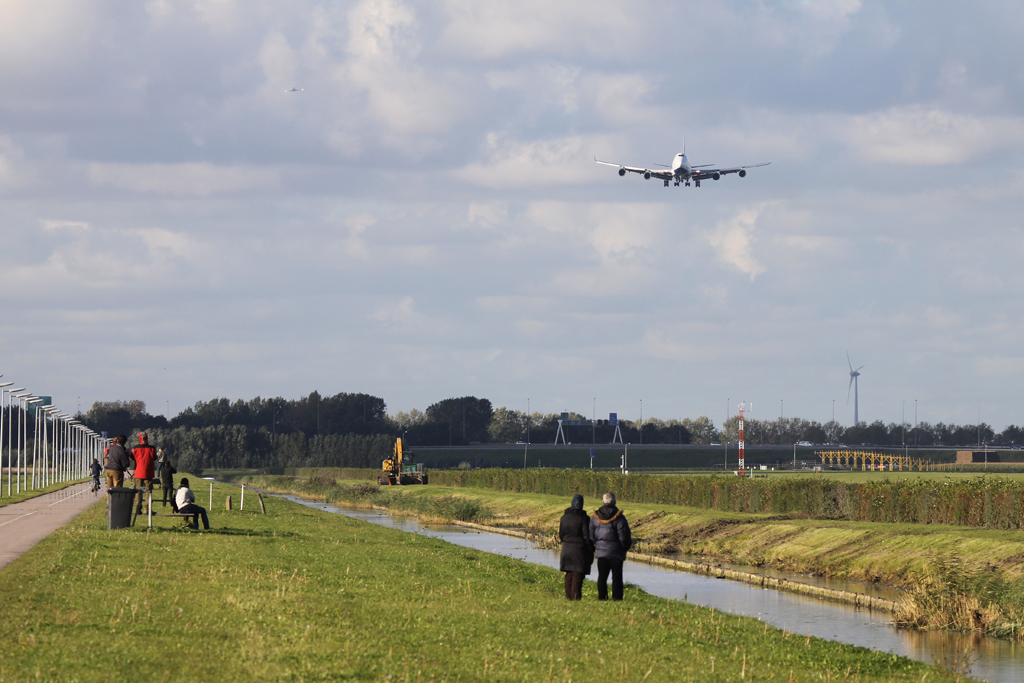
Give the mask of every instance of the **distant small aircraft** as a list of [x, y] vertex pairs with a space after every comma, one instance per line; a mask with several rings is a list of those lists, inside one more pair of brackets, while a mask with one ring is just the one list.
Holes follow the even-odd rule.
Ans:
[[284, 92], [300, 92], [305, 90], [293, 87], [291, 90], [287, 90]]
[[767, 162], [744, 166], [727, 168], [714, 168], [712, 164], [695, 166], [690, 164], [686, 155], [684, 142], [683, 152], [676, 155], [671, 166], [655, 164], [670, 171], [653, 170], [646, 168], [631, 167], [595, 159], [596, 163], [617, 167], [620, 176], [624, 176], [627, 171], [642, 174], [646, 180], [655, 177], [664, 181], [664, 186], [668, 187], [671, 180], [678, 187], [682, 182], [687, 187], [693, 182], [694, 186], [700, 187], [700, 180], [707, 179], [719, 180], [722, 175], [736, 173], [741, 177], [745, 177], [747, 173], [746, 169], [767, 166], [772, 162]]

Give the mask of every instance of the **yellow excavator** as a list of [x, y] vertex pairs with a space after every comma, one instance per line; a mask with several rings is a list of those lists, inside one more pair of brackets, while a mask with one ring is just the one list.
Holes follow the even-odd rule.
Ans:
[[423, 463], [413, 464], [414, 454], [410, 451], [403, 451], [402, 438], [397, 438], [391, 458], [383, 460], [381, 473], [378, 478], [378, 484], [383, 485], [411, 485], [428, 483], [428, 476]]

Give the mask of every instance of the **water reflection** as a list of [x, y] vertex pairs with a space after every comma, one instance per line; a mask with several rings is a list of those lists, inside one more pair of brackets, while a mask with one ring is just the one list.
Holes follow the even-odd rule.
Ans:
[[[784, 592], [763, 589], [743, 583], [696, 575], [627, 560], [624, 572], [626, 581], [653, 595], [716, 608], [721, 611], [755, 617], [791, 632], [819, 637], [893, 653], [931, 664], [937, 663], [952, 667], [969, 647], [970, 675], [978, 679], [1001, 683], [1017, 683], [1024, 680], [1024, 654], [1015, 643], [976, 635], [965, 635], [897, 629], [889, 624], [890, 615]], [[451, 543], [550, 567], [558, 568], [558, 551], [538, 548], [528, 540], [453, 526], [420, 524], [416, 519], [372, 512], [345, 509], [288, 496], [283, 496], [298, 503], [395, 529], [441, 539]]]

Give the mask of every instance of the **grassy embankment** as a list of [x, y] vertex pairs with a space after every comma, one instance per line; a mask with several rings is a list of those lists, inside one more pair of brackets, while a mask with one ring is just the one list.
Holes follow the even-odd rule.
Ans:
[[0, 498], [0, 507], [24, 501], [48, 493], [61, 490], [70, 486], [80, 483], [91, 481], [91, 477], [74, 481], [57, 483], [44, 487], [26, 491], [24, 490], [19, 493], [13, 493], [9, 496], [6, 495], [6, 488], [4, 488], [5, 495]]
[[597, 603], [593, 583], [585, 586], [583, 603], [567, 603], [562, 596], [560, 572], [419, 536], [386, 529], [275, 499], [266, 517], [253, 510], [224, 512], [224, 496], [238, 489], [219, 483], [215, 488], [212, 532], [185, 531], [172, 518], [157, 518], [158, 528], [106, 531], [101, 502], [0, 572], [0, 680], [107, 681], [120, 670], [136, 680], [276, 680], [509, 681], [600, 680], [604, 681], [757, 680], [942, 681], [957, 678], [938, 669], [891, 655], [777, 630], [759, 622], [648, 595], [630, 587], [623, 603]]
[[[656, 554], [686, 553], [725, 561], [883, 583], [909, 589], [895, 616], [898, 623], [910, 626], [984, 632], [999, 637], [1020, 638], [1024, 617], [1024, 540], [1019, 531], [937, 524], [893, 523], [813, 518], [801, 513], [750, 513], [635, 502], [623, 496], [621, 504], [632, 522], [637, 551]], [[485, 522], [498, 526], [522, 527], [553, 536], [567, 496], [475, 488], [431, 486], [381, 489], [344, 482], [334, 487], [330, 475], [304, 480], [281, 477], [244, 477], [249, 483], [276, 491], [289, 491], [350, 505], [376, 505], [423, 515]], [[596, 507], [596, 498], [587, 499], [588, 508]]]

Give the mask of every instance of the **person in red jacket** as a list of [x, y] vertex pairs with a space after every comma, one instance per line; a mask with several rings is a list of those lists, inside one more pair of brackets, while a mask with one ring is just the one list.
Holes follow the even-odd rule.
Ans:
[[147, 491], [151, 493], [153, 489], [156, 454], [156, 449], [148, 443], [148, 436], [146, 432], [140, 432], [138, 436], [139, 445], [135, 446], [132, 452], [132, 457], [136, 462], [134, 478], [139, 491], [136, 514], [142, 514], [143, 499]]

